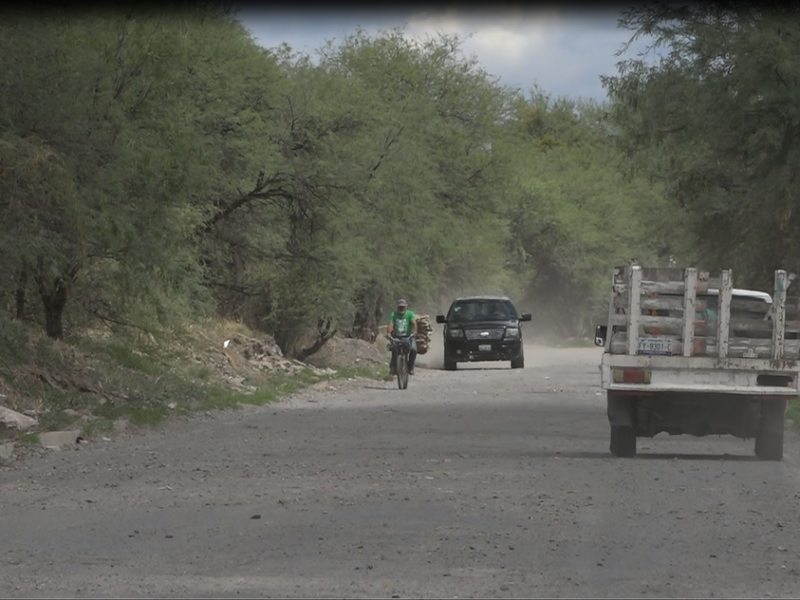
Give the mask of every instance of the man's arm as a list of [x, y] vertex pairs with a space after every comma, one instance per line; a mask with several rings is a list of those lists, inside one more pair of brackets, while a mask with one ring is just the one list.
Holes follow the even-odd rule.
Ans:
[[412, 325], [413, 333], [414, 337], [417, 337], [418, 328], [418, 324], [416, 315], [414, 315], [412, 321]]
[[394, 314], [393, 311], [390, 315], [390, 317], [389, 322], [387, 326], [387, 334], [386, 332], [387, 338], [391, 339], [391, 335], [393, 331], [393, 318]]

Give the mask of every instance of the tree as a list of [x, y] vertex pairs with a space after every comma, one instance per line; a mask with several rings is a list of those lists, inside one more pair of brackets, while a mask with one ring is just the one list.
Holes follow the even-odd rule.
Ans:
[[[258, 104], [242, 92], [241, 78], [251, 78], [243, 85], [252, 95], [262, 90], [251, 83], [261, 77], [268, 82], [269, 68], [276, 66], [237, 21], [216, 11], [175, 7], [157, 12], [145, 10], [76, 12], [9, 12], [1, 27], [3, 98], [15, 98], [15, 102], [0, 104], [0, 135], [10, 143], [30, 147], [37, 139], [58, 160], [63, 176], [74, 187], [59, 194], [61, 204], [72, 198], [69, 249], [52, 239], [54, 252], [66, 262], [55, 269], [45, 257], [25, 261], [17, 251], [17, 263], [42, 265], [48, 272], [47, 277], [19, 278], [19, 299], [29, 279], [35, 280], [46, 305], [48, 334], [60, 336], [61, 325], [49, 325], [51, 317], [59, 321], [67, 299], [66, 288], [70, 283], [75, 319], [99, 319], [108, 324], [132, 324], [147, 328], [184, 308], [201, 309], [210, 295], [202, 287], [204, 272], [199, 253], [197, 230], [222, 210], [216, 199], [235, 186], [245, 170], [252, 179], [258, 170], [242, 158], [242, 137], [235, 130], [251, 130], [249, 141], [265, 134], [259, 127]], [[31, 206], [44, 203], [37, 188], [48, 188], [46, 172], [31, 175], [27, 203]], [[48, 224], [40, 231], [60, 233]]]
[[63, 336], [62, 316], [69, 289], [83, 263], [83, 249], [80, 231], [80, 217], [75, 184], [62, 159], [54, 150], [36, 138], [24, 139], [7, 134], [0, 139], [0, 210], [4, 216], [0, 224], [0, 270], [3, 274], [4, 288], [15, 289], [16, 315], [19, 320], [25, 318], [26, 292], [29, 278], [33, 280], [43, 305], [46, 321], [46, 334], [58, 340]]
[[624, 12], [619, 24], [634, 32], [634, 37], [651, 36], [650, 50], [662, 53], [656, 61], [644, 56], [621, 61], [618, 76], [603, 81], [614, 103], [613, 116], [633, 167], [660, 182], [669, 198], [677, 220], [664, 222], [664, 227], [676, 232], [684, 224], [692, 234], [689, 242], [697, 251], [686, 253], [710, 268], [733, 267], [741, 284], [770, 286], [774, 268], [800, 269], [800, 221], [797, 174], [800, 163], [800, 106], [796, 100], [800, 91], [800, 15], [796, 7], [736, 3], [690, 5], [678, 8], [660, 4], [645, 5]]
[[434, 298], [445, 289], [503, 279], [495, 275], [508, 228], [498, 205], [502, 179], [490, 149], [509, 96], [471, 61], [460, 58], [457, 41], [444, 37], [417, 43], [405, 38], [398, 30], [371, 37], [359, 31], [338, 44], [330, 43], [321, 49], [318, 63], [284, 46], [277, 54], [284, 81], [270, 109], [269, 160], [264, 162], [258, 184], [236, 197], [225, 219], [233, 228], [214, 223], [214, 231], [238, 240], [235, 263], [238, 270], [218, 270], [219, 274], [235, 275], [239, 299], [232, 302], [255, 323], [274, 332], [286, 354], [303, 354], [302, 336], [317, 321], [336, 323], [340, 330], [373, 339], [385, 299], [402, 295], [413, 301]]
[[[479, 285], [497, 289], [506, 283], [501, 263], [507, 228], [500, 206], [504, 164], [498, 162], [490, 148], [502, 131], [500, 126], [514, 96], [479, 67], [475, 57], [463, 57], [460, 38], [444, 35], [417, 41], [408, 38], [397, 28], [372, 38], [359, 30], [337, 46], [330, 44], [321, 51], [320, 67], [360, 90], [370, 118], [368, 151], [358, 153], [371, 159], [361, 167], [363, 186], [346, 213], [348, 221], [342, 223], [347, 239], [355, 241], [349, 254], [360, 256], [359, 300], [369, 295], [375, 300], [404, 296], [416, 303], [433, 302], [452, 293]], [[361, 315], [373, 314], [381, 309], [378, 305], [362, 310]], [[380, 288], [369, 282], [382, 282]]]
[[519, 105], [517, 118], [508, 124], [516, 133], [503, 152], [514, 165], [517, 176], [507, 190], [507, 206], [511, 235], [508, 248], [509, 267], [525, 285], [526, 299], [535, 306], [536, 326], [540, 333], [585, 337], [589, 335], [596, 319], [606, 317], [608, 297], [608, 282], [612, 268], [634, 257], [652, 263], [656, 256], [656, 248], [647, 222], [648, 216], [658, 205], [659, 197], [637, 179], [625, 180], [621, 171], [621, 160], [604, 120], [606, 107], [564, 98], [553, 99], [534, 88], [530, 98]]

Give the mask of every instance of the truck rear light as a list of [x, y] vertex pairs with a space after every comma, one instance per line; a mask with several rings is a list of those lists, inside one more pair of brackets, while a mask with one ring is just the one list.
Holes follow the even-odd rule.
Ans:
[[613, 379], [614, 383], [639, 384], [651, 384], [651, 371], [639, 369], [613, 369]]

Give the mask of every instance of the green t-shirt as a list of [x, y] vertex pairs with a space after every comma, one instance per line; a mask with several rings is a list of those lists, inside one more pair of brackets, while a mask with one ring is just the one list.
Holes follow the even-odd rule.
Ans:
[[407, 308], [402, 316], [396, 311], [392, 311], [389, 318], [389, 322], [393, 325], [393, 331], [392, 335], [395, 337], [405, 337], [413, 334], [413, 328], [412, 323], [416, 318], [415, 313]]

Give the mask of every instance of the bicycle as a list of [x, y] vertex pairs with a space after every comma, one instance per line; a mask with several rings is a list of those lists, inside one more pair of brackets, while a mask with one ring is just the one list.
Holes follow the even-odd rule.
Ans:
[[394, 338], [390, 338], [390, 349], [397, 345], [398, 349], [395, 365], [397, 380], [399, 389], [407, 389], [409, 376], [408, 364], [411, 342], [411, 336], [402, 339]]

